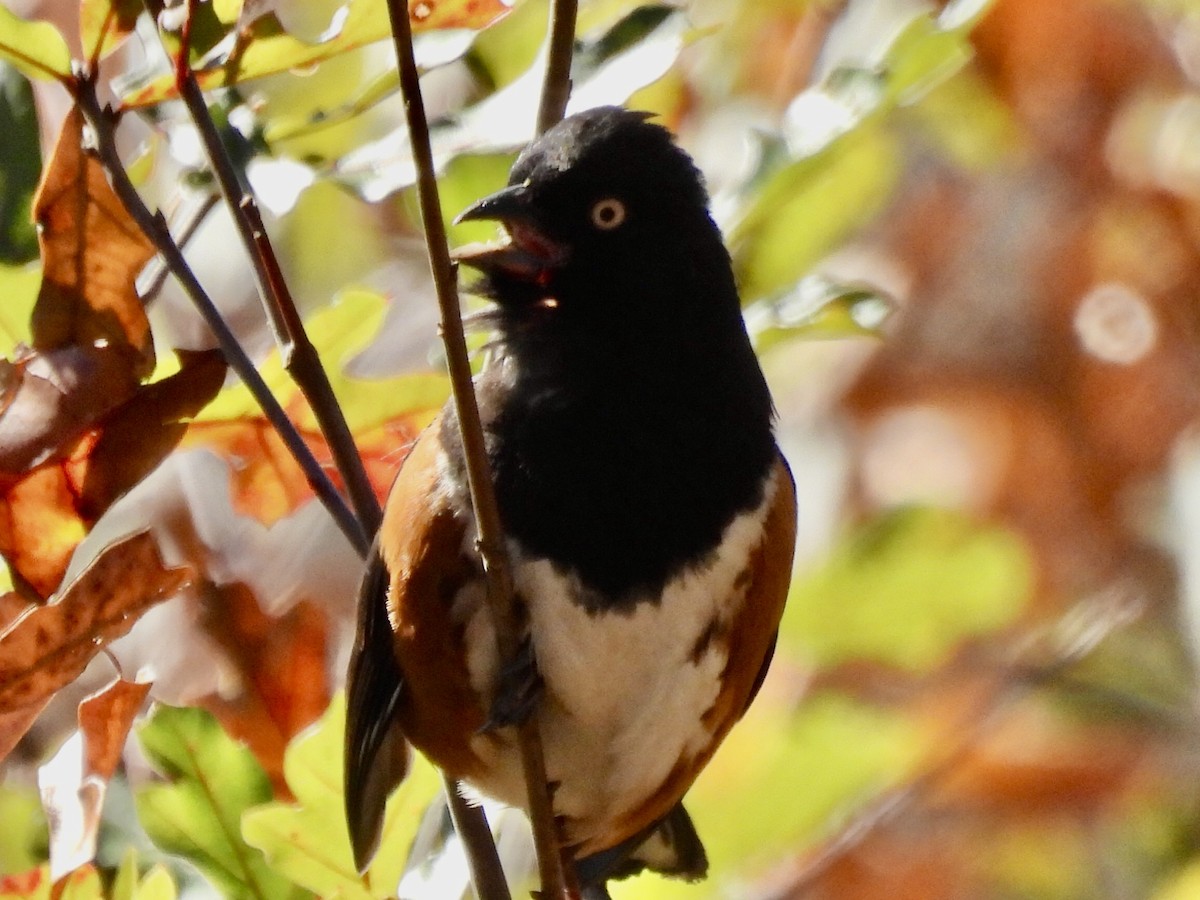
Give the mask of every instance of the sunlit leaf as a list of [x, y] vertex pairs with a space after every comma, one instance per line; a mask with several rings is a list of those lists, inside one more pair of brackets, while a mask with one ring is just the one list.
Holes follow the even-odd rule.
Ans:
[[105, 348], [130, 355], [132, 375], [137, 379], [149, 375], [154, 369], [154, 354], [148, 321], [133, 284], [138, 273], [153, 254], [153, 246], [134, 223], [110, 187], [100, 161], [82, 150], [84, 117], [77, 106], [68, 115], [34, 201], [34, 213], [38, 225], [43, 264], [43, 281], [32, 324], [34, 348], [43, 351], [69, 346]]
[[259, 851], [245, 844], [240, 835], [240, 819], [247, 808], [271, 800], [270, 782], [249, 751], [229, 738], [210, 714], [200, 709], [159, 706], [137, 733], [146, 756], [169, 779], [167, 783], [142, 787], [135, 796], [140, 823], [159, 847], [190, 859], [225, 895], [233, 897], [284, 898], [305, 896], [269, 867]]
[[78, 711], [79, 729], [62, 746], [51, 760], [38, 769], [38, 783], [50, 828], [51, 875], [56, 880], [74, 870], [93, 862], [107, 784], [119, 763], [133, 719], [149, 691], [150, 684], [136, 684], [117, 679], [107, 687], [81, 702]]
[[[305, 323], [310, 334], [320, 335], [319, 352], [378, 495], [383, 498], [412, 441], [448, 397], [449, 388], [444, 374], [418, 373], [377, 380], [358, 378], [345, 373], [345, 364], [377, 335], [386, 311], [386, 299], [372, 292], [354, 290], [340, 294], [335, 304], [318, 312]], [[235, 508], [269, 524], [313, 497], [311, 488], [275, 432], [266, 422], [248, 391], [240, 385], [222, 393], [189, 429], [183, 446], [204, 446], [239, 463], [233, 470]], [[283, 402], [319, 459], [331, 463], [331, 455], [317, 431], [315, 417], [284, 369], [276, 352], [259, 368], [263, 377]]]
[[109, 893], [110, 900], [175, 900], [178, 894], [175, 883], [169, 871], [160, 863], [154, 865], [139, 879], [138, 855], [135, 848], [130, 847], [122, 858]]
[[153, 537], [141, 533], [110, 546], [48, 605], [32, 609], [0, 634], [0, 714], [18, 711], [41, 703], [80, 674], [91, 659], [109, 643], [127, 632], [146, 609], [172, 596], [192, 576], [189, 568], [164, 569]]
[[365, 878], [355, 871], [344, 814], [343, 773], [345, 698], [339, 692], [318, 724], [290, 744], [284, 762], [287, 781], [298, 802], [294, 805], [274, 803], [251, 810], [243, 818], [242, 829], [247, 842], [261, 849], [278, 872], [320, 895], [362, 899], [393, 896], [423, 809], [437, 789], [439, 780], [429, 764], [414, 765], [402, 787], [390, 798], [383, 828], [381, 845]]
[[206, 585], [202, 599], [204, 612], [202, 622], [207, 635], [224, 651], [242, 688], [235, 697], [217, 695], [200, 698], [196, 703], [214, 714], [228, 735], [245, 743], [258, 759], [280, 795], [286, 796], [288, 790], [283, 774], [285, 749], [289, 741], [318, 717], [328, 703], [331, 692], [328, 675], [329, 636], [327, 616], [311, 601], [296, 602], [285, 614], [272, 615], [262, 610], [269, 598], [258, 598], [248, 586], [238, 581], [223, 585]]
[[[681, 10], [652, 3], [635, 11], [578, 46], [579, 64], [572, 69], [573, 88], [568, 113], [600, 105], [624, 103], [634, 92], [661, 78], [671, 69], [682, 50], [700, 35]], [[431, 141], [437, 170], [442, 171], [450, 161], [464, 154], [494, 155], [511, 153], [526, 144], [533, 133], [543, 72], [535, 65], [508, 85], [458, 115], [431, 124]], [[400, 129], [347, 155], [338, 163], [337, 176], [371, 202], [414, 184], [415, 172], [406, 131]]]
[[[181, 370], [166, 379], [139, 388], [113, 409], [96, 408], [105, 385], [122, 378], [120, 361], [111, 354], [94, 356], [69, 348], [27, 358], [13, 368], [19, 380], [9, 406], [0, 413], [0, 549], [11, 567], [43, 598], [57, 588], [74, 548], [108, 506], [155, 468], [186, 432], [185, 421], [196, 414], [219, 390], [225, 377], [225, 363], [217, 351], [181, 354]], [[95, 368], [96, 364], [116, 363], [117, 375]]]
[[746, 318], [756, 350], [761, 354], [777, 344], [794, 338], [817, 339], [835, 339], [881, 335], [881, 328], [893, 309], [892, 301], [871, 288], [837, 284], [815, 276], [802, 280], [795, 290], [778, 301], [761, 301], [746, 310]]
[[16, 266], [0, 265], [0, 291], [6, 300], [0, 306], [0, 354], [11, 359], [19, 343], [28, 343], [31, 339], [29, 321], [39, 290], [41, 278], [40, 268], [34, 265]]
[[139, 0], [83, 0], [79, 8], [81, 42], [86, 56], [93, 64], [114, 51], [133, 32], [138, 18], [146, 9]]
[[65, 82], [69, 80], [71, 71], [70, 51], [61, 33], [50, 22], [22, 20], [5, 6], [0, 4], [0, 56], [10, 62], [28, 76]]
[[[320, 39], [311, 43], [287, 34], [274, 12], [259, 16], [243, 31], [235, 31], [195, 68], [197, 80], [203, 90], [207, 90], [264, 76], [312, 66], [341, 53], [390, 37], [389, 18], [384, 0], [350, 0]], [[484, 28], [508, 12], [509, 6], [500, 0], [409, 0], [410, 18], [414, 32], [447, 28]], [[140, 106], [160, 102], [175, 95], [173, 76], [165, 76], [123, 97], [125, 106]]]
[[995, 526], [980, 526], [953, 512], [929, 509], [900, 510], [854, 535], [814, 572], [802, 573], [792, 587], [780, 640], [804, 657], [825, 665], [858, 658], [880, 660], [920, 672], [945, 660], [963, 639], [1009, 625], [1021, 612], [1031, 596], [1033, 574], [1026, 547], [1016, 535]]
[[99, 872], [90, 864], [81, 867], [55, 880], [54, 893], [55, 900], [103, 900], [104, 894]]
[[[36, 868], [45, 858], [44, 850], [47, 839], [47, 828], [36, 789], [31, 786], [18, 785], [13, 778], [0, 786], [0, 820], [6, 824], [0, 831], [0, 873], [15, 873]], [[4, 757], [3, 748], [0, 748], [0, 758]], [[0, 887], [0, 897], [6, 896]]]

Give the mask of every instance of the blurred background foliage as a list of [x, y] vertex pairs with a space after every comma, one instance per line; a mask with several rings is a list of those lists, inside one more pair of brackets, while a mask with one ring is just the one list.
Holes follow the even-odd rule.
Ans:
[[[779, 436], [799, 481], [801, 524], [796, 573], [777, 658], [759, 700], [688, 796], [713, 864], [708, 882], [685, 886], [645, 877], [617, 887], [617, 898], [1066, 899], [1200, 897], [1200, 725], [1196, 670], [1200, 574], [1200, 108], [1200, 6], [1188, 0], [702, 0], [671, 6], [595, 0], [581, 4], [572, 109], [617, 102], [657, 112], [705, 171], [779, 411]], [[148, 613], [110, 650], [126, 673], [145, 672], [159, 706], [130, 745], [104, 805], [95, 868], [78, 870], [78, 896], [274, 895], [387, 896], [435, 779], [425, 770], [394, 800], [387, 861], [364, 882], [348, 874], [337, 789], [318, 777], [336, 761], [337, 703], [322, 728], [294, 741], [335, 696], [343, 676], [358, 563], [235, 384], [194, 422], [180, 450], [107, 512], [75, 552], [73, 573], [113, 537], [151, 526], [168, 556], [195, 564], [205, 581]], [[390, 47], [377, 41], [382, 4], [356, 0], [343, 20], [338, 0], [276, 0], [241, 21], [242, 3], [212, 0], [195, 35], [193, 63], [226, 59], [228, 35], [243, 27], [262, 50], [254, 76], [210, 90], [228, 141], [265, 208], [289, 279], [382, 492], [416, 432], [446, 395]], [[523, 0], [486, 29], [431, 31], [417, 36], [446, 218], [499, 184], [533, 126], [547, 3]], [[67, 101], [63, 90], [0, 62], [0, 338], [8, 355], [23, 340], [40, 276], [29, 202]], [[191, 124], [164, 92], [165, 58], [144, 14], [128, 42], [102, 65], [102, 82], [129, 107], [120, 137], [141, 191], [181, 223], [212, 189]], [[47, 835], [34, 775], [75, 726], [74, 705], [112, 675], [103, 657], [53, 701], [5, 765], [0, 801], [0, 896], [46, 896]], [[300, 422], [309, 414], [281, 371], [226, 214], [208, 214], [188, 247], [190, 261]], [[149, 308], [159, 349], [211, 347], [207, 332], [168, 279]], [[78, 4], [6, 0], [7, 14], [53, 22], [78, 58]], [[453, 895], [429, 870], [410, 877], [411, 897]], [[207, 773], [236, 771], [221, 800], [196, 796]], [[490, 225], [450, 226], [452, 243], [488, 238]], [[171, 762], [181, 745], [203, 748], [188, 766]], [[313, 861], [335, 845], [342, 861], [323, 868]], [[205, 842], [232, 827], [229, 846]]]

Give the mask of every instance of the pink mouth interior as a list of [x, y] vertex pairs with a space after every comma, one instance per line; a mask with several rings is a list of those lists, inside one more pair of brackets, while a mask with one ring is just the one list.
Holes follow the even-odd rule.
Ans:
[[561, 248], [555, 243], [544, 236], [534, 228], [524, 223], [513, 221], [505, 221], [505, 226], [510, 236], [512, 243], [520, 250], [539, 260], [549, 263], [554, 263], [561, 258]]

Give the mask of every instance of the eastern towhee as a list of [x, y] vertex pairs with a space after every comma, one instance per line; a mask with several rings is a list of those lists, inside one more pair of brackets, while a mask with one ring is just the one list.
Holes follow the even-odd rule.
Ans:
[[364, 867], [376, 842], [386, 796], [404, 774], [408, 743], [479, 794], [523, 807], [525, 795], [511, 724], [527, 714], [537, 716], [560, 831], [592, 896], [604, 896], [604, 881], [646, 868], [688, 878], [702, 877], [708, 863], [680, 800], [754, 696], [769, 664], [789, 582], [795, 535], [795, 487], [772, 434], [773, 405], [743, 322], [731, 267], [699, 173], [668, 132], [640, 114], [608, 106], [572, 116], [540, 137], [518, 157], [506, 188], [472, 205], [458, 219], [502, 222], [509, 242], [459, 257], [484, 275], [477, 291], [495, 302], [496, 352], [476, 384], [497, 496], [531, 651], [502, 672], [483, 584], [455, 412], [449, 406], [419, 439], [395, 481], [361, 593], [360, 629], [350, 669], [346, 808], [357, 863]]

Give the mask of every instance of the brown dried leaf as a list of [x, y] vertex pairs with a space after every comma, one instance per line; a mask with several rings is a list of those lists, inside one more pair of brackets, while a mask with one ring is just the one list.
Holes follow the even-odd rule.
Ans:
[[137, 227], [109, 185], [100, 161], [82, 150], [84, 118], [76, 107], [68, 115], [34, 200], [34, 215], [37, 223], [43, 268], [43, 281], [32, 319], [33, 345], [42, 352], [72, 345], [118, 353], [127, 360], [132, 385], [150, 374], [154, 367], [154, 353], [149, 324], [134, 286], [134, 279], [153, 254], [153, 246]]
[[150, 683], [138, 683], [117, 679], [105, 688], [82, 701], [78, 709], [79, 728], [84, 737], [85, 753], [85, 772], [108, 781], [115, 771], [134, 719], [151, 687]]
[[104, 646], [128, 632], [145, 610], [173, 595], [195, 575], [190, 567], [164, 568], [153, 536], [142, 532], [110, 546], [51, 604], [34, 609], [13, 623], [0, 637], [0, 714], [21, 709], [44, 700], [75, 679]]

